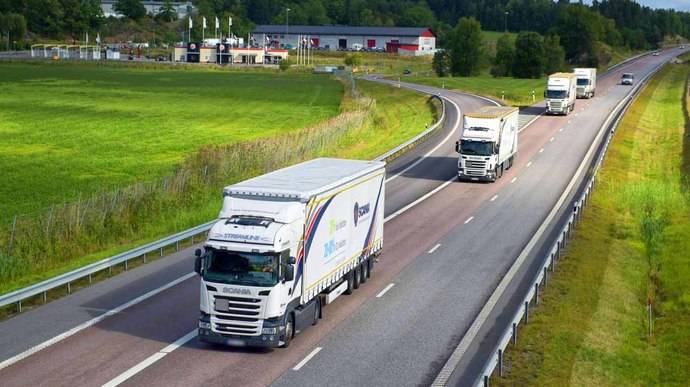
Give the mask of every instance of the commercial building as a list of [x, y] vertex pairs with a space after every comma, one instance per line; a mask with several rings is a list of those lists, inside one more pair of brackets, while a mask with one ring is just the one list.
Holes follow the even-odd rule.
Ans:
[[[187, 15], [191, 13], [194, 8], [191, 1], [177, 1], [172, 3], [173, 7], [177, 13], [179, 18], [187, 17]], [[105, 17], [114, 17], [118, 18], [124, 16], [116, 12], [114, 8], [118, 0], [101, 0], [101, 8]], [[148, 14], [155, 15], [159, 13], [165, 1], [151, 1], [145, 0], [141, 2]]]
[[430, 28], [402, 27], [366, 27], [332, 26], [275, 25], [258, 25], [253, 32], [255, 42], [262, 42], [271, 47], [293, 48], [299, 44], [299, 39], [308, 36], [311, 42], [312, 47], [322, 49], [333, 50], [368, 50], [383, 51], [408, 55], [430, 55], [434, 53], [436, 48], [436, 36]]
[[176, 46], [174, 50], [174, 61], [178, 62], [201, 63], [240, 64], [278, 64], [283, 60], [288, 59], [288, 50], [268, 48], [234, 47], [226, 43], [220, 43], [213, 45], [203, 45], [196, 43], [189, 43], [189, 44]]

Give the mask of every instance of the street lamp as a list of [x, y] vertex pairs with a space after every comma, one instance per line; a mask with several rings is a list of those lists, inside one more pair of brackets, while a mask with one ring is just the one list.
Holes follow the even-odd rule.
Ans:
[[507, 32], [507, 18], [509, 14], [509, 12], [507, 11], [505, 11], [504, 16], [504, 32], [508, 33]]

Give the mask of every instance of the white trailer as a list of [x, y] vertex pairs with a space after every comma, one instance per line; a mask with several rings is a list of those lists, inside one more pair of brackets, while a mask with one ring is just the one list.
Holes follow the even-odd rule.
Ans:
[[370, 276], [375, 256], [379, 254], [383, 244], [383, 231], [385, 163], [378, 162], [321, 158], [309, 161], [263, 175], [225, 188], [223, 204], [219, 219], [210, 231], [203, 251], [196, 251], [195, 271], [201, 275], [199, 337], [201, 341], [236, 346], [287, 347], [295, 334], [318, 321], [322, 314], [322, 306], [331, 302], [342, 293], [349, 294]]
[[597, 69], [595, 68], [576, 68], [573, 70], [577, 79], [577, 98], [592, 98], [595, 94], [596, 89]]
[[458, 176], [460, 180], [483, 180], [494, 181], [501, 177], [504, 171], [512, 166], [518, 150], [518, 108], [514, 107], [494, 106], [486, 106], [473, 113], [465, 114], [463, 132], [460, 140], [456, 144], [456, 151], [460, 154], [458, 162]]
[[546, 114], [559, 114], [566, 115], [573, 111], [574, 109], [576, 97], [576, 77], [574, 73], [554, 73], [548, 77], [547, 87], [544, 93], [546, 104]]

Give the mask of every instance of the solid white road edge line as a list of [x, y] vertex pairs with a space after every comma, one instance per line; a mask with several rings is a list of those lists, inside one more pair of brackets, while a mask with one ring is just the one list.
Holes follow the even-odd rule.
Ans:
[[495, 201], [498, 197], [497, 193], [496, 195], [495, 195], [490, 199], [490, 203], [491, 202]]
[[317, 354], [321, 351], [322, 347], [317, 347], [301, 361], [294, 367], [293, 366], [293, 371], [298, 371], [305, 365]]
[[395, 284], [393, 283], [391, 283], [388, 285], [383, 289], [376, 295], [376, 298], [380, 298], [387, 293]]
[[532, 165], [532, 161], [529, 161], [526, 165], [527, 169], [528, 168]]
[[442, 244], [438, 243], [428, 251], [428, 254], [433, 254], [441, 245]]
[[471, 325], [441, 370], [432, 384], [433, 387], [445, 386], [450, 377], [481, 328], [488, 318], [490, 313], [532, 250], [562, 206], [570, 193], [588, 165], [600, 142], [602, 137], [607, 131], [605, 130], [611, 122], [616, 112], [629, 97], [625, 96], [613, 109], [604, 122], [581, 163], [564, 191], [543, 222], [500, 282]]
[[148, 358], [134, 366], [110, 381], [102, 385], [102, 387], [116, 387], [158, 361], [197, 336], [197, 329], [195, 329], [158, 352], [148, 357]]
[[117, 314], [130, 307], [140, 303], [168, 289], [173, 287], [186, 280], [193, 277], [196, 273], [192, 272], [176, 279], [156, 289], [150, 291], [128, 302], [106, 312], [71, 329], [65, 332], [31, 348], [0, 363], [0, 370], [9, 366], [65, 339], [77, 333], [98, 323], [108, 317]]
[[429, 151], [417, 160], [409, 165], [401, 171], [394, 175], [386, 179], [385, 182], [387, 183], [400, 176], [406, 172], [413, 168], [423, 161], [428, 157], [435, 152], [449, 140], [454, 136], [460, 124], [460, 119], [462, 115], [461, 111], [459, 107], [455, 102], [448, 98], [442, 97], [447, 101], [451, 103], [456, 108], [457, 112], [457, 116], [455, 122], [451, 131], [442, 141]]
[[474, 218], [474, 216], [471, 216], [465, 220], [464, 223], [465, 224], [467, 224], [471, 222]]

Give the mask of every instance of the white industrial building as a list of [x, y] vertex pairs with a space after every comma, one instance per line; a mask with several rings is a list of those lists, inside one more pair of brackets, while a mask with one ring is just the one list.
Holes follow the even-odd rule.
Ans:
[[[105, 17], [114, 17], [118, 18], [124, 16], [116, 12], [114, 8], [118, 0], [101, 0], [101, 8]], [[191, 1], [177, 2], [172, 2], [173, 7], [177, 13], [179, 18], [187, 17], [191, 12], [194, 9]], [[151, 1], [143, 0], [141, 2], [148, 14], [155, 15], [159, 13], [165, 1]]]
[[262, 40], [268, 46], [279, 48], [292, 48], [298, 45], [300, 37], [310, 37], [312, 47], [330, 50], [375, 50], [408, 55], [430, 55], [434, 53], [436, 48], [436, 36], [430, 28], [405, 27], [366, 27], [332, 26], [275, 25], [258, 25], [253, 32], [254, 41], [261, 45]]

